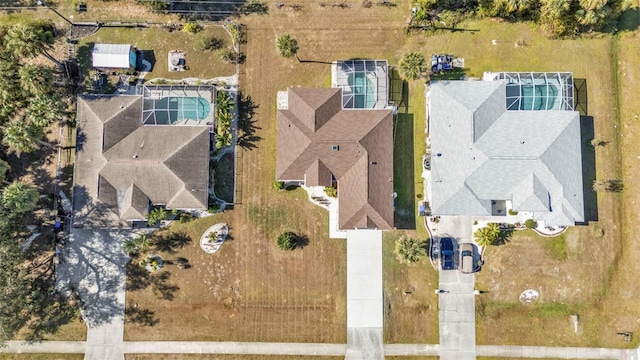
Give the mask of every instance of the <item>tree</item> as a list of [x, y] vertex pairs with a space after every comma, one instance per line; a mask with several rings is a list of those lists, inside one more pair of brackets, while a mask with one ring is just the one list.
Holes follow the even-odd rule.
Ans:
[[278, 37], [276, 41], [276, 46], [280, 55], [284, 57], [290, 57], [296, 55], [298, 50], [298, 45], [297, 40], [293, 38], [288, 34], [283, 34]]
[[147, 234], [143, 233], [142, 233], [135, 238], [134, 242], [136, 246], [138, 251], [142, 252], [146, 252], [150, 250], [150, 249], [153, 244], [152, 238], [147, 236]]
[[54, 37], [52, 33], [43, 26], [33, 25], [20, 25], [15, 25], [8, 29], [4, 37], [6, 49], [11, 52], [16, 56], [20, 58], [22, 57], [31, 58], [41, 54], [60, 67], [63, 65], [50, 55], [47, 50], [51, 49], [54, 42]]
[[20, 67], [18, 71], [22, 88], [27, 91], [28, 94], [33, 95], [41, 95], [50, 92], [53, 84], [53, 74], [50, 68], [44, 66], [27, 64]]
[[45, 128], [55, 121], [59, 121], [66, 115], [63, 103], [52, 94], [38, 94], [30, 100], [27, 110], [27, 118], [29, 123], [39, 128]]
[[419, 53], [413, 52], [404, 55], [399, 64], [399, 71], [403, 78], [410, 80], [415, 80], [419, 78], [421, 74], [425, 72], [427, 68], [425, 59], [423, 55]]
[[24, 213], [33, 210], [37, 203], [39, 196], [38, 191], [30, 185], [21, 181], [15, 181], [5, 187], [2, 192], [2, 204], [6, 209], [10, 209], [14, 212], [19, 213]]
[[159, 222], [168, 218], [169, 214], [164, 207], [159, 207], [150, 211], [147, 216], [148, 224], [150, 226], [152, 226]]
[[424, 240], [416, 239], [408, 237], [402, 237], [396, 240], [395, 247], [395, 254], [397, 259], [400, 263], [409, 264], [413, 264], [419, 262], [421, 258], [426, 255], [427, 242]]
[[277, 245], [281, 250], [285, 250], [286, 251], [295, 249], [297, 245], [299, 236], [296, 233], [288, 231], [283, 233], [278, 237], [277, 241]]
[[486, 246], [491, 245], [497, 240], [500, 235], [501, 231], [499, 225], [496, 223], [490, 223], [484, 227], [476, 230], [474, 234], [475, 242], [480, 246]]
[[126, 239], [123, 245], [123, 248], [125, 252], [131, 256], [132, 255], [136, 254], [139, 250], [138, 246], [135, 240], [131, 239]]
[[13, 151], [20, 153], [29, 153], [33, 151], [38, 147], [38, 143], [41, 143], [42, 133], [42, 129], [29, 123], [22, 118], [18, 118], [11, 122], [5, 127], [2, 142]]

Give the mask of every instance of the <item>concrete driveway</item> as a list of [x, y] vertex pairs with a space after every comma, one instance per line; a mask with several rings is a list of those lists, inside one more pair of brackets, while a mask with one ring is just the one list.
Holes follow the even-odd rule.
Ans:
[[82, 317], [88, 328], [85, 359], [98, 360], [106, 359], [113, 360], [124, 359], [123, 346], [123, 337], [126, 281], [125, 266], [129, 258], [123, 251], [124, 240], [133, 234], [130, 230], [84, 229], [72, 229], [70, 237], [62, 254], [62, 260], [57, 269], [58, 284], [59, 288], [73, 287], [80, 297], [82, 305], [81, 309]]
[[[475, 303], [474, 286], [475, 276], [471, 274], [463, 274], [459, 272], [459, 246], [454, 246], [454, 261], [456, 270], [440, 270], [439, 275], [439, 289], [446, 291], [439, 295], [440, 359], [447, 360], [476, 359], [475, 324]], [[457, 241], [457, 245], [464, 243], [473, 243], [472, 225], [473, 221], [472, 217], [466, 216], [442, 216], [437, 226], [438, 230], [434, 237], [452, 237]]]

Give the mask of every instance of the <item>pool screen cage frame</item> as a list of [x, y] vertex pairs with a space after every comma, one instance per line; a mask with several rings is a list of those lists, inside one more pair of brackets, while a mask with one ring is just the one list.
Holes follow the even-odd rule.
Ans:
[[[574, 110], [574, 89], [573, 74], [569, 72], [501, 72], [495, 74], [494, 80], [505, 80], [506, 84], [506, 102], [507, 110]], [[533, 91], [532, 96], [526, 93]], [[555, 88], [556, 94], [552, 94]], [[548, 103], [551, 99], [554, 103]], [[541, 92], [536, 95], [537, 91]]]
[[[181, 109], [172, 109], [168, 106], [171, 102], [171, 98], [177, 98], [196, 97], [203, 98], [209, 102], [210, 108], [209, 114], [203, 119], [186, 119], [195, 121], [191, 122], [181, 120], [181, 125], [207, 125], [212, 126], [214, 122], [215, 104], [216, 89], [214, 85], [152, 85], [142, 84], [136, 86], [136, 95], [142, 95], [143, 100], [142, 115], [142, 125], [174, 125], [177, 123], [171, 120], [172, 112], [178, 112], [184, 114], [184, 101]], [[160, 100], [167, 98], [166, 107], [159, 107]]]
[[[342, 103], [343, 109], [384, 109], [389, 107], [389, 81], [388, 64], [386, 60], [342, 60], [333, 62], [332, 67], [332, 87], [342, 89]], [[365, 94], [356, 94], [348, 80], [351, 75], [354, 79], [358, 76], [363, 76], [368, 79], [373, 83], [373, 94], [368, 93], [366, 83], [363, 85], [365, 90]], [[366, 107], [370, 95], [373, 97], [373, 107]], [[356, 104], [365, 104], [365, 107], [356, 107]]]

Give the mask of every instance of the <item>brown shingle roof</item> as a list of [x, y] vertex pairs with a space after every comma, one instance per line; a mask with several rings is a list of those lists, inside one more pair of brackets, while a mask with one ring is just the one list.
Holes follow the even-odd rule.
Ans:
[[142, 219], [146, 216], [149, 203], [164, 204], [169, 208], [206, 209], [208, 197], [209, 134], [206, 126], [141, 126], [142, 96], [86, 96], [78, 98], [78, 142], [74, 181], [74, 227], [115, 227], [126, 226], [126, 220]]
[[392, 192], [393, 194], [393, 119], [391, 110], [342, 110], [341, 89], [315, 89], [289, 88], [288, 93], [288, 110], [279, 110], [277, 119], [278, 131], [278, 140], [276, 176], [280, 180], [305, 180], [306, 186], [330, 186], [331, 174], [339, 181], [339, 229], [374, 227], [381, 229], [392, 229], [394, 220]]

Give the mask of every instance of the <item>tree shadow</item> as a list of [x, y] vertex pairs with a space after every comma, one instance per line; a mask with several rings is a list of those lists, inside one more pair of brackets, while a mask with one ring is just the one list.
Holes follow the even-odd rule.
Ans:
[[261, 2], [254, 0], [249, 0], [239, 8], [240, 12], [247, 15], [249, 14], [266, 15], [268, 14], [268, 10], [269, 8], [267, 4], [263, 2]]
[[151, 288], [156, 295], [165, 300], [172, 300], [175, 298], [175, 294], [180, 288], [176, 285], [167, 283], [171, 277], [171, 273], [167, 271], [160, 271], [156, 273], [151, 273], [138, 265], [137, 261], [131, 261], [127, 266], [127, 275], [126, 286], [129, 291], [137, 291]]
[[159, 323], [159, 319], [154, 318], [155, 312], [148, 309], [141, 309], [135, 306], [130, 306], [125, 308], [125, 312], [126, 320], [139, 325], [146, 326], [154, 326]]
[[77, 48], [76, 53], [76, 58], [81, 71], [81, 76], [85, 74], [91, 67], [91, 53], [93, 48], [95, 44], [94, 42], [87, 42]]
[[253, 102], [251, 96], [244, 96], [240, 91], [237, 98], [238, 108], [238, 122], [237, 120], [238, 131], [237, 144], [244, 149], [252, 150], [251, 149], [257, 148], [256, 143], [263, 139], [259, 136], [255, 135], [256, 130], [262, 129], [256, 125], [257, 120], [252, 119], [260, 105]]
[[618, 18], [618, 24], [616, 31], [633, 31], [637, 29], [640, 25], [640, 19], [638, 16], [638, 6], [634, 7], [631, 7], [626, 10], [622, 12]]
[[514, 229], [510, 227], [506, 228], [502, 228], [498, 236], [492, 243], [492, 245], [497, 246], [505, 245], [510, 242], [514, 231]]
[[295, 244], [293, 248], [294, 249], [302, 249], [308, 245], [309, 244], [309, 240], [308, 236], [304, 235], [297, 234]]
[[192, 242], [192, 239], [188, 236], [186, 232], [182, 231], [174, 231], [166, 235], [161, 236], [155, 241], [155, 246], [158, 252], [174, 253]]

